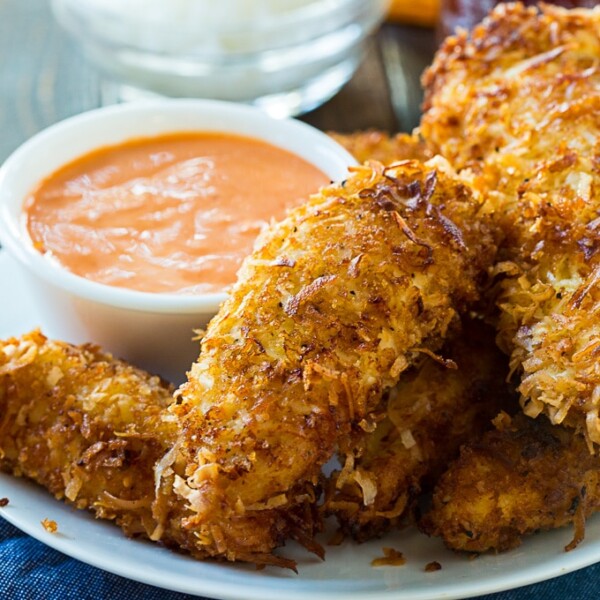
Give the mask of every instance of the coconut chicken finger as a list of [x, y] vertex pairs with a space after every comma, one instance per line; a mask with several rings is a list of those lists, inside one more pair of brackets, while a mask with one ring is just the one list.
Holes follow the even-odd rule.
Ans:
[[455, 550], [478, 552], [505, 550], [519, 546], [522, 536], [537, 531], [551, 529], [574, 523], [575, 527], [574, 540], [565, 548], [570, 551], [583, 537], [586, 517], [600, 509], [600, 456], [590, 453], [584, 435], [562, 426], [552, 425], [543, 415], [534, 420], [520, 414], [512, 419], [505, 414], [495, 420], [498, 429], [485, 433], [480, 440], [464, 447], [458, 460], [452, 464], [436, 486], [431, 510], [424, 517], [421, 526], [427, 533], [441, 536], [448, 547]]
[[383, 396], [425, 349], [438, 349], [458, 311], [478, 297], [478, 281], [494, 254], [491, 238], [479, 217], [480, 204], [441, 161], [425, 164], [407, 161], [387, 170], [380, 165], [358, 168], [346, 181], [327, 187], [266, 232], [244, 263], [228, 299], [206, 331], [198, 361], [193, 366], [173, 408], [182, 430], [176, 459], [186, 469], [176, 472], [171, 493], [185, 501], [190, 514], [182, 525], [188, 537], [180, 543], [198, 554], [260, 563], [272, 561], [272, 550], [290, 536], [308, 545], [318, 523], [313, 513], [322, 468], [337, 448], [350, 452], [352, 431], [374, 429], [373, 415], [379, 412]]
[[[427, 356], [403, 375], [398, 385], [387, 393], [374, 431], [357, 430], [353, 435], [354, 453], [348, 454], [343, 471], [334, 471], [327, 483], [323, 513], [336, 515], [343, 532], [364, 541], [398, 525], [410, 515], [420, 493], [431, 484], [457, 454], [460, 445], [481, 435], [491, 424], [491, 419], [502, 409], [515, 409], [514, 392], [510, 391], [504, 380], [508, 370], [508, 362], [495, 347], [495, 331], [480, 320], [466, 318], [459, 330], [453, 331], [441, 351], [441, 357]], [[387, 165], [405, 159], [426, 160], [432, 153], [419, 135], [399, 134], [393, 137], [376, 130], [344, 135], [331, 135], [361, 162], [374, 159]]]
[[426, 143], [417, 135], [401, 133], [395, 135], [391, 135], [375, 130], [370, 130], [347, 134], [332, 133], [328, 134], [344, 147], [360, 164], [370, 160], [375, 160], [385, 165], [404, 160], [419, 160], [424, 162], [432, 158], [432, 154]]
[[500, 308], [499, 338], [503, 348], [511, 355], [511, 369], [522, 377], [520, 389], [524, 411], [532, 417], [544, 412], [555, 424], [563, 423], [585, 432], [590, 443], [600, 443], [600, 252], [600, 152], [598, 110], [600, 106], [600, 10], [567, 10], [549, 5], [528, 9], [519, 4], [501, 4], [481, 26], [446, 40], [424, 80], [427, 90], [421, 132], [433, 150], [445, 156], [466, 180], [488, 197], [488, 206], [504, 238], [497, 271], [501, 280], [497, 303]]
[[356, 439], [356, 451], [340, 473], [335, 473], [330, 482], [325, 510], [337, 516], [343, 531], [362, 541], [385, 532], [409, 517], [421, 492], [430, 487], [458, 454], [460, 445], [480, 437], [481, 433], [491, 427], [491, 422], [500, 410], [516, 411], [517, 401], [504, 380], [508, 369], [507, 360], [494, 344], [494, 329], [480, 321], [465, 318], [464, 324], [443, 347], [440, 357], [425, 356], [423, 361], [404, 374], [398, 385], [389, 391], [375, 430]]
[[78, 347], [48, 340], [38, 330], [29, 334], [0, 342], [0, 468], [9, 473], [30, 478], [44, 486], [59, 499], [64, 499], [78, 508], [90, 509], [100, 518], [114, 520], [129, 535], [153, 536], [157, 523], [153, 515], [155, 492], [154, 465], [174, 443], [176, 428], [172, 420], [162, 418], [166, 408], [172, 401], [172, 389], [158, 378], [132, 367], [91, 345]]

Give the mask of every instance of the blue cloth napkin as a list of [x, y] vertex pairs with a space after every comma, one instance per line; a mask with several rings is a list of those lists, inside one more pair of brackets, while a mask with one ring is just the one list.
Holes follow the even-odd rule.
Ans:
[[198, 597], [166, 591], [155, 587], [128, 580], [82, 563], [48, 547], [27, 535], [0, 518], [0, 599], [5, 600], [189, 600], [198, 600]]
[[[90, 566], [62, 554], [31, 538], [0, 518], [0, 599], [5, 600], [130, 600], [134, 599], [155, 600], [198, 600], [198, 597], [171, 592], [125, 579]], [[496, 594], [483, 596], [478, 600], [600, 600], [600, 563], [593, 566], [556, 579], [525, 587]]]

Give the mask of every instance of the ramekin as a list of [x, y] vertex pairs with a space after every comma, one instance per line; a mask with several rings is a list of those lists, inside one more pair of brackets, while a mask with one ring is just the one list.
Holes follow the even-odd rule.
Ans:
[[193, 340], [195, 330], [205, 327], [226, 297], [226, 292], [191, 296], [175, 294], [141, 292], [100, 284], [76, 275], [50, 260], [35, 249], [26, 228], [23, 203], [36, 184], [65, 164], [95, 149], [120, 143], [129, 139], [182, 131], [229, 132], [261, 139], [296, 154], [319, 168], [332, 180], [342, 179], [355, 160], [339, 145], [322, 132], [298, 121], [273, 119], [256, 108], [225, 102], [198, 100], [163, 100], [159, 101], [123, 104], [87, 112], [58, 123], [32, 137], [13, 153], [0, 169], [0, 242], [19, 263], [37, 306], [41, 326], [46, 335], [75, 343], [93, 342], [116, 355], [176, 383], [181, 382], [199, 350], [199, 343]]

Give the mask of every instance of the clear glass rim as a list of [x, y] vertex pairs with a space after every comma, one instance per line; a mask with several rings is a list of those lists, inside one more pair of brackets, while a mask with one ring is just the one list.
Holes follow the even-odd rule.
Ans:
[[[362, 14], [374, 13], [382, 18], [389, 0], [314, 0], [309, 3], [272, 16], [263, 18], [252, 22], [252, 34], [260, 35], [276, 30], [280, 36], [283, 30], [292, 28], [297, 31], [313, 23], [318, 23], [321, 27], [326, 19], [334, 17], [337, 28], [342, 23], [350, 23]], [[83, 0], [52, 0], [52, 5], [56, 13], [65, 10], [79, 19], [89, 20], [92, 13], [87, 2]], [[245, 35], [249, 33], [247, 26], [234, 23], [224, 23], [219, 30], [221, 34], [230, 35]], [[104, 6], [100, 6], [100, 13], [108, 16], [115, 13]], [[139, 23], [142, 15], [132, 15], [131, 19]], [[151, 26], [155, 23], [147, 18], [143, 23], [147, 26]]]

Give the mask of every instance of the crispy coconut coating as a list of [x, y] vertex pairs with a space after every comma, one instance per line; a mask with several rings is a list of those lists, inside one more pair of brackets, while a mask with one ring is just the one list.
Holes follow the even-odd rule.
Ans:
[[164, 421], [165, 409], [172, 401], [172, 389], [158, 378], [132, 367], [91, 345], [76, 347], [65, 343], [48, 341], [38, 330], [29, 334], [0, 342], [0, 469], [15, 475], [28, 477], [43, 485], [58, 499], [64, 499], [78, 508], [91, 509], [98, 517], [116, 521], [128, 535], [151, 536], [156, 526], [152, 511], [154, 496], [154, 465], [174, 443], [176, 428], [171, 418]]
[[519, 546], [522, 536], [541, 530], [547, 530], [573, 523], [575, 527], [574, 540], [564, 549], [571, 550], [583, 539], [585, 518], [600, 509], [600, 456], [589, 452], [584, 435], [562, 426], [551, 425], [544, 415], [535, 420], [520, 414], [512, 419], [504, 413], [495, 420], [497, 429], [484, 434], [480, 440], [462, 448], [460, 458], [450, 466], [435, 488], [431, 510], [424, 516], [421, 526], [425, 532], [442, 537], [450, 549], [477, 552], [506, 550]]
[[479, 216], [480, 204], [440, 160], [426, 165], [408, 161], [388, 170], [378, 165], [357, 168], [347, 180], [324, 189], [265, 233], [244, 263], [228, 299], [208, 327], [198, 361], [193, 366], [173, 408], [182, 427], [178, 457], [186, 472], [177, 472], [172, 491], [186, 501], [192, 514], [183, 525], [190, 533], [188, 543], [199, 554], [260, 562], [289, 535], [307, 543], [317, 525], [312, 515], [322, 467], [332, 456], [338, 444], [343, 453], [352, 451], [352, 431], [373, 429], [384, 395], [425, 349], [438, 349], [458, 310], [478, 298], [477, 281], [496, 250]]
[[405, 160], [419, 160], [424, 162], [432, 158], [432, 154], [425, 142], [417, 134], [413, 135], [402, 133], [391, 136], [383, 132], [374, 130], [348, 134], [341, 134], [332, 132], [328, 134], [344, 147], [360, 163], [364, 163], [369, 160], [377, 161], [388, 166], [394, 162]]
[[344, 531], [363, 541], [396, 526], [409, 515], [422, 491], [428, 489], [457, 455], [460, 446], [479, 437], [484, 430], [491, 428], [491, 421], [502, 409], [515, 411], [517, 403], [505, 382], [508, 366], [506, 358], [494, 345], [494, 329], [478, 321], [467, 319], [461, 329], [446, 343], [437, 359], [428, 356], [404, 375], [398, 385], [390, 390], [375, 430], [356, 441], [356, 456], [349, 457], [344, 470], [333, 475], [325, 510], [336, 515]]
[[600, 351], [600, 152], [598, 111], [600, 107], [600, 9], [569, 11], [543, 4], [541, 11], [519, 5], [501, 5], [469, 37], [465, 32], [446, 41], [424, 79], [427, 91], [421, 132], [434, 151], [443, 154], [473, 187], [488, 196], [488, 207], [504, 237], [497, 273], [502, 280], [497, 301], [502, 312], [499, 325], [500, 343], [511, 356], [511, 369], [522, 374], [521, 392], [524, 411], [532, 417], [544, 411], [555, 424], [563, 423], [585, 430], [589, 440], [600, 444], [600, 362], [597, 357]]
[[[379, 535], [410, 517], [420, 493], [439, 476], [457, 454], [460, 445], [477, 437], [491, 425], [491, 420], [501, 408], [507, 408], [514, 400], [504, 381], [508, 368], [507, 362], [495, 348], [493, 329], [478, 321], [467, 319], [463, 332], [453, 332], [441, 352], [442, 359], [427, 357], [403, 375], [398, 386], [389, 391], [380, 414], [373, 419], [377, 424], [374, 431], [355, 430], [352, 435], [353, 452], [348, 452], [343, 470], [334, 472], [328, 480], [323, 513], [336, 515], [343, 532], [363, 541]], [[374, 159], [387, 165], [405, 159], [426, 160], [431, 154], [423, 139], [416, 135], [399, 134], [393, 137], [376, 130], [346, 135], [331, 135], [361, 162]]]

